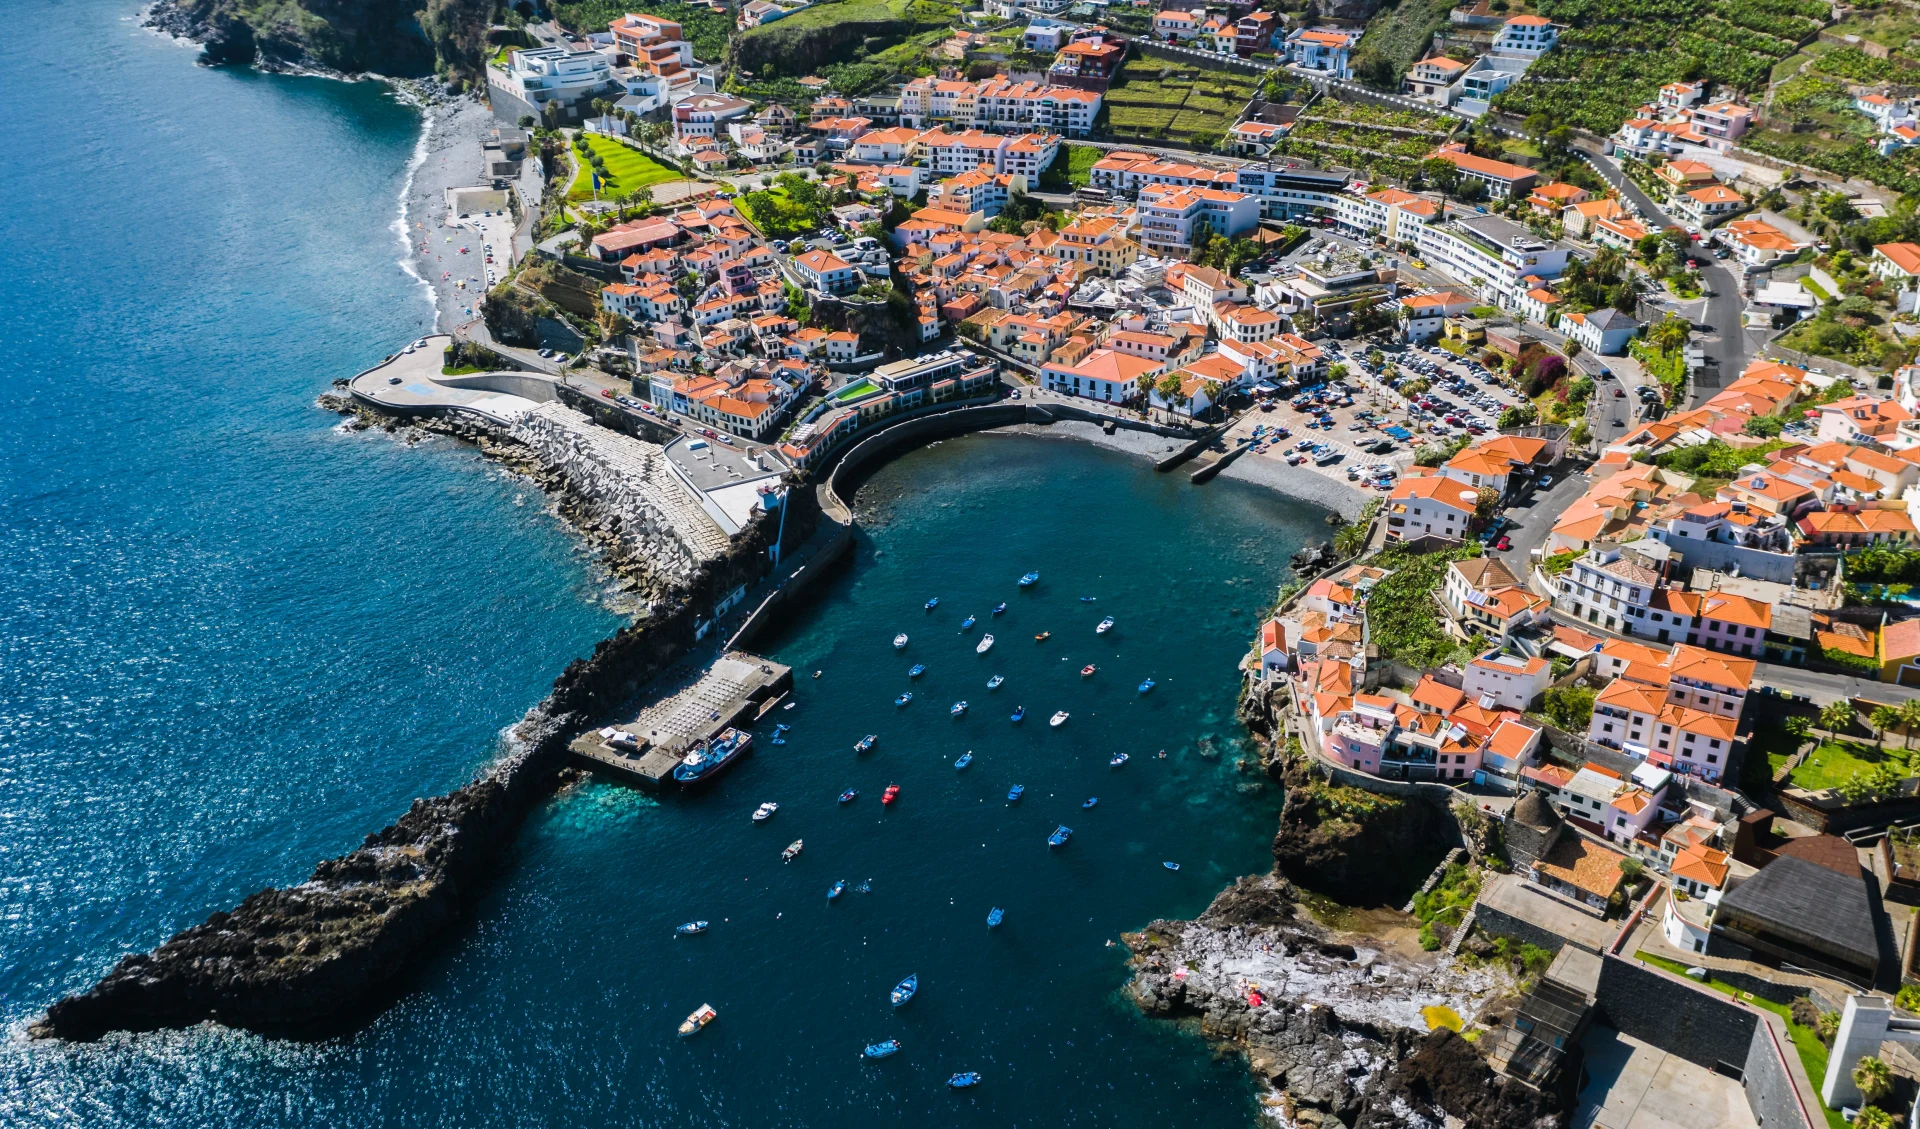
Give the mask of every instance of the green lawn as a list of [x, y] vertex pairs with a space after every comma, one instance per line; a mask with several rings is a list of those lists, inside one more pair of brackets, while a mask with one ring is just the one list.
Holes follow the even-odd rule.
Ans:
[[1852, 742], [1839, 742], [1823, 741], [1793, 773], [1789, 781], [1795, 786], [1814, 791], [1835, 787], [1849, 778], [1855, 773], [1870, 770], [1890, 758], [1872, 748]]
[[868, 380], [862, 379], [848, 386], [835, 395], [835, 400], [841, 402], [860, 397], [877, 390], [877, 386]]
[[[601, 156], [606, 166], [607, 175], [603, 178], [600, 193], [601, 199], [610, 199], [624, 195], [642, 187], [686, 179], [681, 172], [617, 141], [596, 135], [584, 135], [590, 148]], [[594, 199], [594, 191], [589, 164], [581, 159], [567, 198], [577, 201]]]

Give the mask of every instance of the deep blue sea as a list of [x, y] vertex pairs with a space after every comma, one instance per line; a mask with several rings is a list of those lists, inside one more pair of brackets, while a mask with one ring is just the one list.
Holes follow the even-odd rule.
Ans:
[[[0, 51], [0, 110], [13, 129], [0, 231], [0, 1026], [0, 1123], [9, 1126], [1086, 1125], [1240, 1124], [1255, 1116], [1242, 1064], [1211, 1061], [1197, 1035], [1140, 1018], [1126, 1000], [1118, 934], [1159, 916], [1191, 915], [1234, 876], [1266, 868], [1278, 794], [1238, 768], [1234, 665], [1293, 548], [1323, 530], [1317, 512], [1233, 481], [1201, 488], [1083, 444], [997, 435], [944, 443], [884, 468], [861, 496], [868, 522], [856, 564], [768, 651], [802, 671], [786, 747], [766, 745], [704, 796], [664, 800], [594, 781], [560, 794], [531, 820], [498, 885], [389, 1012], [355, 1035], [323, 1043], [277, 1042], [211, 1027], [70, 1045], [28, 1041], [24, 1025], [58, 996], [262, 886], [296, 882], [425, 795], [463, 784], [564, 664], [617, 627], [587, 560], [528, 489], [457, 446], [340, 432], [313, 397], [423, 330], [430, 314], [391, 230], [419, 119], [378, 87], [193, 67], [193, 52], [139, 30], [120, 0], [21, 0]], [[698, 1039], [676, 1040], [674, 1025], [703, 1001], [721, 1015]], [[861, 1044], [893, 1036], [906, 1050], [879, 1065], [856, 1061]], [[922, 995], [894, 1013], [885, 990], [913, 971]], [[910, 707], [894, 708], [910, 660], [929, 665]], [[941, 1085], [954, 1070], [981, 1070], [987, 1083], [961, 1095]], [[704, 936], [675, 940], [671, 925], [697, 916], [715, 922]], [[872, 893], [824, 899], [837, 878], [871, 881]], [[1059, 852], [1043, 839], [1061, 821], [1077, 832]], [[783, 806], [768, 826], [747, 817], [766, 798]], [[806, 853], [783, 867], [779, 847], [804, 835]], [[877, 804], [888, 782], [904, 789], [894, 811]], [[866, 731], [881, 739], [864, 759], [850, 747]]]

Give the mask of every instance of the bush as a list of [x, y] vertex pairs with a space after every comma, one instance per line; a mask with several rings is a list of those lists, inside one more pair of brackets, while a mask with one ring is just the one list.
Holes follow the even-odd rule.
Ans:
[[1596, 695], [1592, 689], [1578, 686], [1567, 686], [1548, 689], [1545, 693], [1544, 698], [1546, 716], [1556, 727], [1573, 734], [1584, 735], [1589, 726]]

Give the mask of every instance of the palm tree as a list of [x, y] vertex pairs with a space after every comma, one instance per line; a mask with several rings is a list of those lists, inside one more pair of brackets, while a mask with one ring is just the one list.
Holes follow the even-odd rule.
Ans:
[[1903, 730], [1903, 740], [1906, 747], [1911, 750], [1913, 734], [1916, 728], [1920, 728], [1920, 699], [1910, 699], [1900, 704], [1898, 709]]
[[1783, 728], [1800, 742], [1805, 742], [1813, 727], [1812, 720], [1803, 715], [1795, 715], [1786, 719]]
[[1819, 714], [1819, 725], [1828, 730], [1831, 739], [1838, 739], [1840, 729], [1851, 725], [1855, 717], [1855, 712], [1852, 706], [1843, 699], [1828, 704], [1822, 708]]
[[1869, 717], [1869, 723], [1876, 733], [1876, 743], [1883, 743], [1886, 730], [1901, 722], [1900, 711], [1895, 707], [1888, 705], [1879, 705], [1874, 708]]
[[1885, 1110], [1875, 1106], [1867, 1106], [1860, 1109], [1853, 1122], [1854, 1129], [1895, 1129], [1896, 1124], [1892, 1115]]
[[1874, 1103], [1888, 1095], [1893, 1087], [1892, 1073], [1886, 1063], [1877, 1057], [1871, 1056], [1860, 1059], [1850, 1075], [1866, 1103]]

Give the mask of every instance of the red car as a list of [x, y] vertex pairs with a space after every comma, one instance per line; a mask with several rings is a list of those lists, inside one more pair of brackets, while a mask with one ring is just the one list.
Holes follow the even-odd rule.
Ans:
[[1508, 551], [1511, 547], [1510, 538], [1503, 534], [1498, 540], [1494, 546], [1497, 551]]
[[600, 393], [604, 398], [611, 399], [615, 399], [615, 393], [609, 389], [602, 389]]

